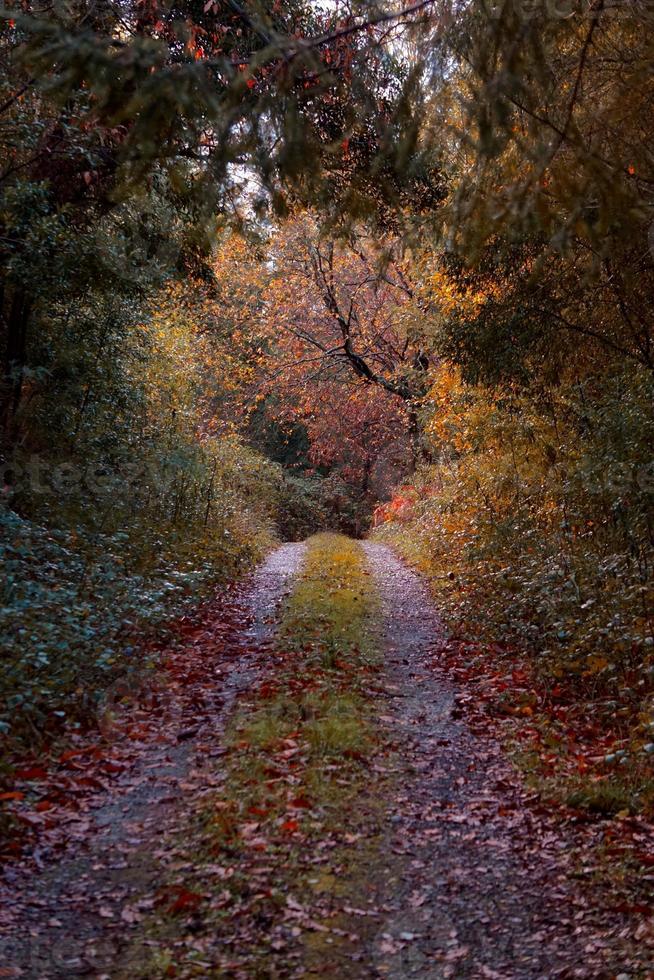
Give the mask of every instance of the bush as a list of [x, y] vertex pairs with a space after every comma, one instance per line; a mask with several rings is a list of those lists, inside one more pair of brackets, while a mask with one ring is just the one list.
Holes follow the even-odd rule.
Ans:
[[388, 519], [376, 533], [428, 573], [453, 631], [466, 639], [499, 642], [507, 649], [531, 655], [536, 671], [550, 689], [560, 683], [607, 733], [626, 740], [639, 769], [650, 768], [645, 746], [651, 744], [654, 713], [654, 485], [651, 472], [651, 448], [654, 443], [654, 383], [650, 374], [636, 367], [615, 366], [609, 376], [592, 376], [554, 390], [549, 401], [539, 403], [537, 394], [464, 385], [454, 371], [436, 380], [432, 394], [432, 418], [426, 426], [439, 461], [416, 474], [413, 486], [399, 491], [403, 506], [385, 508]]

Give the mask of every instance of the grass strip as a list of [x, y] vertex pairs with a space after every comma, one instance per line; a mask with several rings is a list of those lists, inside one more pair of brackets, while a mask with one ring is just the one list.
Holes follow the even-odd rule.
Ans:
[[[343, 909], [366, 900], [360, 892], [381, 825], [383, 809], [377, 778], [374, 795], [370, 790], [370, 764], [380, 745], [370, 693], [381, 664], [375, 627], [378, 599], [361, 546], [337, 534], [321, 534], [309, 539], [303, 568], [283, 611], [270, 673], [239, 705], [227, 733], [226, 773], [222, 791], [212, 797], [193, 833], [193, 853], [185, 846], [193, 867], [172, 887], [202, 898], [185, 909], [170, 908], [149, 933], [158, 939], [158, 956], [168, 956], [169, 976], [282, 976], [334, 970], [360, 941]], [[192, 941], [184, 935], [182, 924], [186, 911], [194, 913]]]
[[259, 817], [259, 831], [279, 844], [287, 836], [336, 832], [342, 824], [343, 805], [360, 777], [363, 763], [376, 744], [374, 726], [364, 688], [379, 664], [371, 624], [378, 604], [361, 547], [350, 539], [334, 534], [320, 534], [309, 540], [303, 571], [284, 609], [277, 640], [278, 666], [274, 676], [263, 683], [234, 719], [229, 738], [231, 752], [227, 793], [229, 818], [223, 815], [215, 819], [219, 839], [233, 847], [242, 842], [243, 821]]

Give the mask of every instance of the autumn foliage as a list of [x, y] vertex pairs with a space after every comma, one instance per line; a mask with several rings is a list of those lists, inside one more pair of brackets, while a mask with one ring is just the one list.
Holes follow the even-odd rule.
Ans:
[[506, 4], [492, 12], [481, 1], [451, 12], [430, 1], [398, 10], [292, 3], [152, 3], [13, 8], [4, 15], [0, 58], [0, 435], [4, 585], [0, 634], [7, 655], [1, 683], [0, 730], [16, 742], [63, 736], [95, 722], [105, 688], [134, 669], [135, 637], [155, 635], [219, 579], [239, 575], [276, 541], [332, 525], [362, 535], [372, 524], [430, 574], [460, 633], [513, 649], [612, 732], [612, 780], [632, 808], [651, 807], [654, 500], [652, 484], [654, 256], [652, 230], [652, 24], [647, 5], [597, 5], [562, 16], [543, 5]]

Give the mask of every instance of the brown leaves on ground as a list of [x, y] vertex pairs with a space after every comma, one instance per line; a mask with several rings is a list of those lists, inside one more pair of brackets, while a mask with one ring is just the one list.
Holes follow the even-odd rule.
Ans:
[[168, 641], [150, 645], [139, 652], [143, 661], [157, 657], [163, 668], [133, 695], [127, 693], [113, 702], [110, 718], [101, 718], [101, 731], [91, 730], [81, 734], [73, 732], [60, 744], [42, 746], [39, 755], [13, 759], [0, 799], [12, 827], [0, 845], [0, 855], [4, 861], [28, 860], [38, 866], [71, 843], [85, 838], [92, 829], [92, 809], [119, 784], [124, 788], [130, 781], [147, 779], [147, 773], [134, 774], [138, 764], [155, 745], [175, 745], [209, 732], [222, 702], [222, 688], [234, 659], [247, 654], [249, 616], [234, 590], [203, 606], [194, 617], [184, 617], [170, 626]]
[[455, 715], [463, 718], [477, 735], [486, 738], [491, 735], [506, 746], [534, 791], [525, 802], [535, 814], [542, 813], [570, 832], [575, 844], [572, 873], [592, 886], [593, 882], [608, 884], [612, 892], [610, 906], [616, 913], [647, 917], [637, 929], [643, 940], [650, 931], [651, 898], [654, 888], [654, 826], [646, 817], [630, 813], [628, 801], [622, 802], [615, 785], [615, 767], [607, 762], [625, 740], [618, 721], [612, 727], [600, 711], [589, 711], [564, 681], [547, 685], [524, 657], [499, 645], [476, 644], [451, 637], [439, 643], [433, 654], [434, 667], [444, 668], [457, 684]]
[[[363, 675], [359, 679], [386, 734], [364, 762], [356, 753], [322, 761], [322, 771], [343, 791], [336, 814], [321, 804], [308, 777], [310, 755], [300, 727], [290, 726], [256, 751], [246, 731], [226, 747], [217, 721], [238, 671], [244, 707], [261, 707], [282, 696], [298, 698], [321, 689], [320, 669], [300, 671], [301, 655], [257, 646], [249, 635], [247, 607], [236, 594], [206, 607], [195, 621], [179, 622], [174, 643], [160, 650], [168, 679], [147, 701], [124, 703], [103, 735], [75, 736], [68, 746], [17, 762], [2, 802], [15, 816], [17, 830], [4, 854], [15, 877], [4, 888], [4, 913], [41, 926], [44, 948], [78, 921], [83, 927], [66, 957], [101, 975], [97, 936], [109, 938], [112, 963], [134, 977], [156, 956], [158, 975], [181, 978], [216, 969], [232, 977], [250, 977], [261, 958], [274, 956], [283, 976], [301, 975], [307, 962], [363, 977], [413, 963], [437, 963], [443, 976], [504, 976], [494, 962], [483, 962], [476, 974], [469, 972], [479, 953], [474, 929], [493, 930], [498, 881], [507, 880], [506, 908], [538, 907], [545, 897], [556, 914], [530, 942], [536, 949], [570, 934], [584, 938], [586, 963], [606, 962], [608, 945], [618, 940], [650, 948], [653, 941], [648, 895], [654, 878], [653, 836], [647, 822], [623, 815], [608, 819], [550, 804], [511, 775], [497, 744], [508, 737], [547, 756], [544, 719], [547, 711], [568, 732], [566, 766], [595, 755], [603, 733], [568, 710], [561, 690], [545, 691], [519, 661], [452, 640], [442, 642], [411, 666], [400, 649], [392, 676]], [[125, 791], [148, 783], [153, 773], [171, 802], [173, 819], [164, 826], [123, 815], [109, 856], [94, 856], [95, 812], [100, 801], [126, 809]], [[93, 873], [80, 877], [68, 905], [60, 909], [58, 892], [35, 893], [36, 871], [67, 850], [75, 854], [90, 850]], [[236, 800], [224, 792], [224, 774], [233, 759], [244, 761], [245, 784], [262, 783], [264, 791]], [[452, 677], [456, 701], [450, 715], [430, 718], [439, 689], [428, 664]], [[134, 894], [106, 874], [105, 863], [137, 873], [145, 849], [153, 865]], [[196, 756], [170, 779], [156, 776], [159, 758], [189, 748]], [[631, 870], [612, 890], [606, 887], [606, 866], [619, 863]], [[30, 975], [21, 954], [8, 958], [13, 976]], [[502, 879], [511, 853], [520, 855], [520, 868]], [[464, 724], [474, 735], [475, 755], [458, 731]], [[470, 930], [466, 917], [471, 906], [479, 925]], [[341, 677], [344, 692], [352, 681], [345, 669]], [[576, 951], [569, 958], [585, 976]], [[413, 635], [396, 616], [402, 634]], [[365, 774], [366, 792], [356, 782]]]

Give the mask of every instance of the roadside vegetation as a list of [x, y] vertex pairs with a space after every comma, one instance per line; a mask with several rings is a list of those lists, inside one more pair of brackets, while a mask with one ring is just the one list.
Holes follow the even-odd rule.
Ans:
[[[498, 693], [497, 710], [521, 715], [538, 744], [530, 764], [559, 798], [596, 811], [652, 814], [654, 803], [654, 659], [652, 562], [654, 555], [649, 526], [652, 495], [650, 466], [652, 378], [635, 368], [607, 380], [590, 405], [591, 380], [563, 382], [548, 401], [539, 403], [536, 394], [472, 386], [451, 370], [433, 386], [427, 425], [430, 449], [440, 462], [424, 467], [381, 513], [378, 534], [428, 575], [455, 638], [465, 643], [480, 670], [509, 674], [508, 688]], [[506, 665], [518, 663], [518, 676], [512, 682]], [[625, 425], [631, 434], [625, 444]]]
[[[142, 308], [138, 321], [125, 311], [100, 309], [90, 324], [91, 310], [63, 311], [59, 321], [51, 310], [50, 337], [38, 337], [48, 354], [42, 380], [20, 414], [20, 441], [6, 469], [5, 508], [0, 512], [2, 577], [0, 616], [0, 636], [4, 657], [0, 689], [0, 732], [15, 749], [94, 723], [104, 693], [117, 677], [143, 666], [140, 650], [149, 636], [208, 594], [214, 584], [236, 577], [262, 557], [280, 535], [295, 536], [320, 519], [320, 500], [309, 502], [310, 489], [285, 477], [280, 466], [248, 446], [229, 421], [207, 428], [206, 399], [226, 397], [220, 380], [210, 387], [206, 379], [219, 343], [199, 336], [195, 311], [179, 305], [180, 297], [167, 291]], [[108, 362], [106, 348], [117, 350], [121, 353]]]

